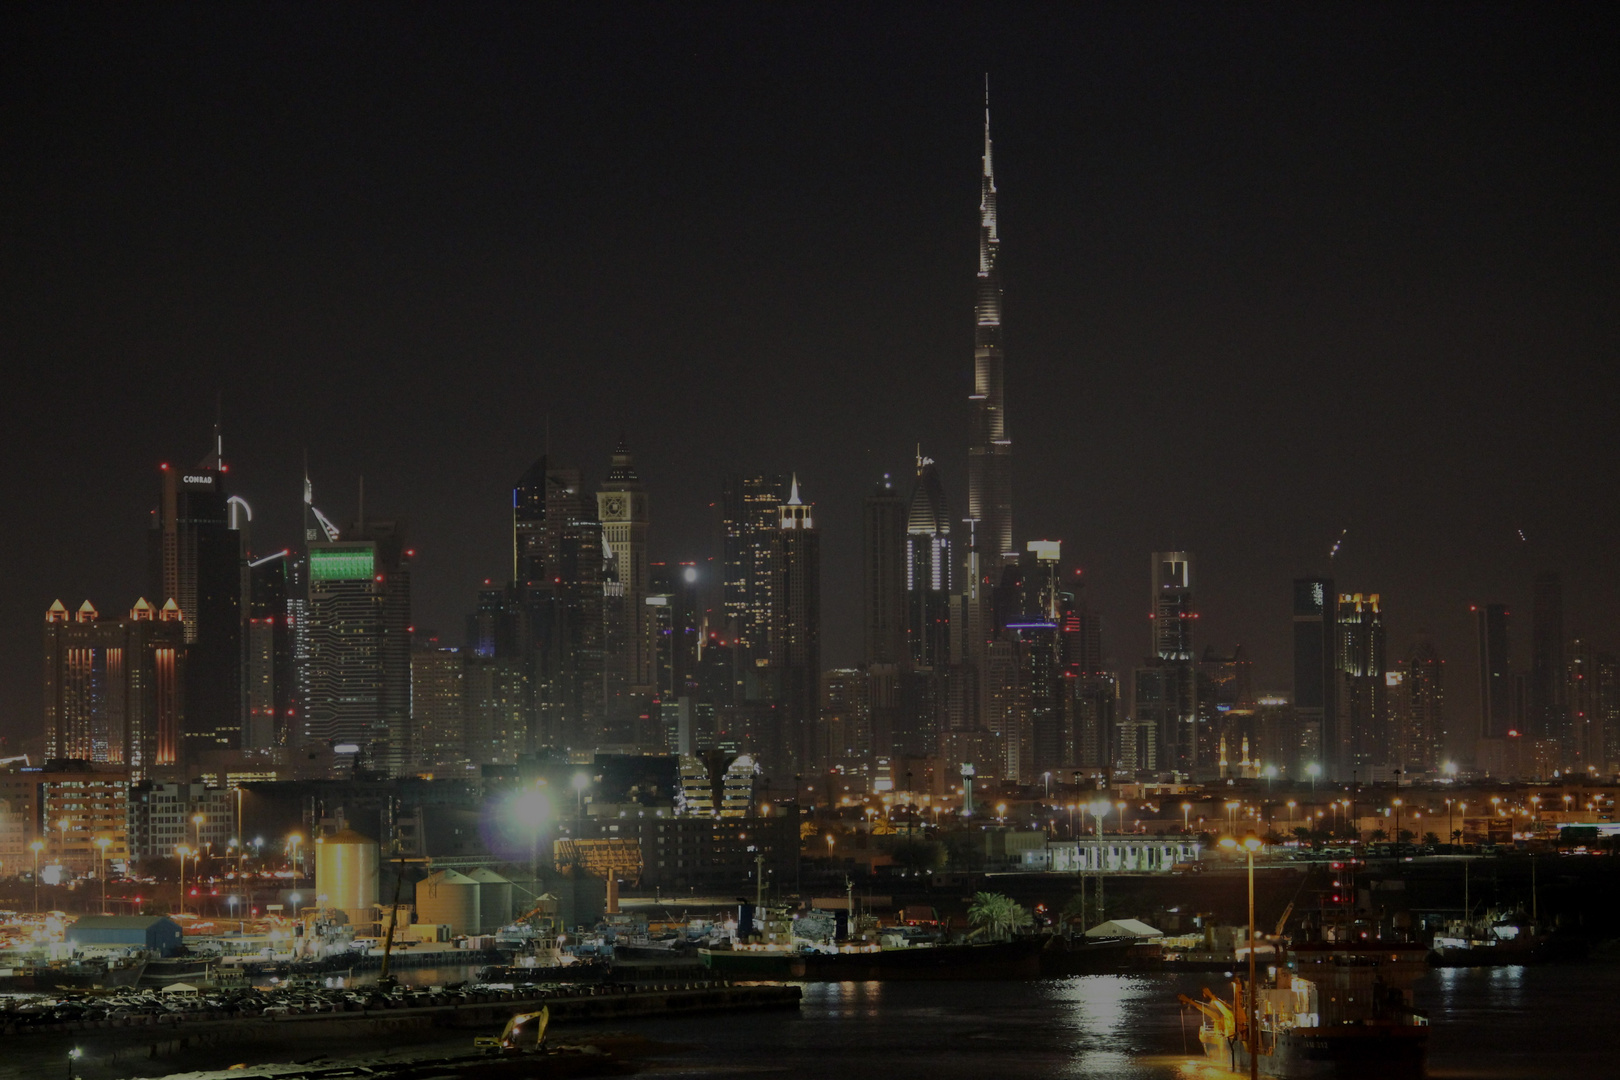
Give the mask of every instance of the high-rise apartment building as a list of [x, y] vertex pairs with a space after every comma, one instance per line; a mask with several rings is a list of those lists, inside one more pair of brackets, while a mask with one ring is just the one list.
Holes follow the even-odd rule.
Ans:
[[1386, 682], [1399, 699], [1390, 705], [1395, 720], [1390, 763], [1409, 777], [1438, 773], [1443, 763], [1447, 735], [1444, 717], [1443, 664], [1434, 643], [1426, 637], [1421, 637], [1414, 643], [1398, 670], [1387, 673]]
[[367, 765], [397, 776], [413, 759], [410, 745], [411, 609], [410, 551], [406, 549], [403, 522], [362, 519], [340, 538], [309, 544], [309, 593], [306, 619], [308, 696], [302, 719], [303, 739], [360, 754]]
[[171, 599], [160, 610], [141, 598], [124, 619], [104, 619], [88, 600], [71, 614], [59, 600], [46, 612], [44, 643], [44, 695], [46, 756], [122, 766], [138, 779], [178, 764], [184, 727], [187, 659], [182, 612]]
[[[772, 611], [769, 632], [769, 665], [777, 688], [778, 716], [774, 753], [769, 760], [802, 771], [814, 760], [814, 736], [820, 692], [820, 536], [813, 519], [813, 504], [803, 502], [795, 476], [787, 500], [778, 507], [777, 528], [772, 551], [771, 595]], [[768, 768], [780, 770], [774, 762]]]
[[1565, 652], [1566, 676], [1562, 695], [1565, 704], [1569, 734], [1569, 754], [1565, 759], [1571, 769], [1578, 772], [1603, 770], [1608, 756], [1605, 727], [1598, 701], [1599, 687], [1597, 653], [1590, 638], [1583, 635], [1577, 635], [1569, 641]]
[[417, 643], [411, 654], [411, 713], [413, 768], [452, 776], [467, 764], [466, 662], [461, 649], [443, 646], [431, 639]]

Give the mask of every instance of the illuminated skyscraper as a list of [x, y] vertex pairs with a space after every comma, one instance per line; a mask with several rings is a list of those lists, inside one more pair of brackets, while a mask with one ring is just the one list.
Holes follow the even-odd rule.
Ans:
[[1443, 713], [1443, 667], [1436, 648], [1426, 635], [1420, 635], [1405, 658], [1395, 663], [1385, 675], [1388, 695], [1388, 719], [1390, 746], [1388, 765], [1414, 780], [1423, 774], [1439, 772], [1445, 751], [1445, 731]]
[[1319, 767], [1327, 777], [1338, 777], [1338, 761], [1327, 751], [1339, 744], [1338, 699], [1336, 684], [1336, 651], [1337, 595], [1332, 578], [1306, 578], [1294, 580], [1293, 615], [1293, 702], [1300, 736], [1299, 759], [1304, 768]]
[[907, 599], [907, 632], [910, 660], [919, 667], [942, 668], [950, 662], [950, 602], [954, 573], [951, 528], [945, 494], [933, 460], [918, 456], [917, 477], [906, 518], [906, 549], [905, 584]]
[[999, 238], [987, 82], [979, 216], [979, 249], [975, 305], [975, 354], [968, 467], [968, 530], [963, 549], [960, 613], [954, 631], [962, 636], [957, 652], [979, 681], [976, 709], [981, 714], [989, 709], [989, 680], [984, 676], [988, 642], [996, 633], [993, 618], [993, 594], [1004, 564], [1015, 563], [1019, 557], [1013, 539], [1011, 496], [1011, 444], [1006, 425], [1002, 328], [1002, 284], [999, 266]]
[[815, 736], [820, 694], [820, 536], [813, 519], [813, 504], [803, 502], [795, 476], [787, 500], [778, 507], [777, 528], [772, 553], [769, 665], [777, 688], [778, 714], [776, 749], [768, 767], [779, 770], [778, 762], [800, 772], [815, 760]]
[[190, 471], [163, 465], [159, 504], [153, 513], [149, 537], [150, 589], [163, 600], [175, 599], [182, 613], [188, 650], [186, 728], [181, 752], [189, 758], [207, 750], [235, 750], [244, 746], [243, 635], [246, 614], [245, 577], [246, 552], [241, 528], [251, 516], [244, 501], [225, 492], [228, 469], [222, 459], [222, 441], [216, 424], [211, 451]]
[[125, 619], [103, 620], [89, 600], [71, 614], [59, 600], [46, 613], [44, 644], [45, 757], [67, 758], [124, 765], [137, 780], [177, 764], [184, 714], [184, 681], [186, 654], [180, 609], [170, 600], [160, 610], [141, 598]]
[[613, 596], [622, 599], [622, 642], [603, 660], [617, 681], [622, 680], [624, 700], [617, 702], [616, 723], [625, 723], [624, 710], [645, 711], [646, 703], [656, 690], [654, 643], [646, 603], [649, 592], [648, 534], [649, 530], [648, 497], [626, 443], [621, 439], [613, 455], [609, 473], [595, 499], [606, 552], [611, 553], [615, 580], [610, 585]]
[[1336, 758], [1340, 773], [1357, 772], [1363, 777], [1370, 777], [1369, 769], [1388, 766], [1391, 749], [1385, 637], [1379, 594], [1340, 594], [1337, 607], [1336, 642], [1339, 736]]
[[778, 510], [789, 491], [786, 477], [772, 474], [736, 474], [725, 478], [722, 495], [724, 559], [724, 602], [727, 618], [732, 621], [734, 644], [742, 651], [757, 650], [763, 658], [768, 638], [772, 608], [771, 585], [772, 552], [778, 525]]
[[987, 90], [982, 164], [978, 266], [975, 308], [975, 365], [968, 481], [968, 514], [976, 523], [976, 542], [985, 556], [985, 567], [1018, 560], [1013, 541], [1010, 460], [1011, 440], [1007, 437], [1003, 382], [1002, 299], [997, 218], [997, 190], [995, 186]]
[[1153, 696], [1156, 701], [1158, 769], [1192, 773], [1200, 764], [1197, 753], [1197, 686], [1193, 632], [1197, 616], [1193, 608], [1193, 560], [1189, 552], [1154, 552], [1151, 558], [1151, 582], [1150, 611], [1153, 664], [1166, 671]]
[[306, 631], [308, 643], [308, 697], [302, 720], [304, 741], [354, 747], [369, 766], [395, 776], [414, 761], [410, 741], [410, 553], [404, 548], [404, 528], [401, 522], [362, 519], [337, 540], [317, 541], [309, 546], [309, 594]]

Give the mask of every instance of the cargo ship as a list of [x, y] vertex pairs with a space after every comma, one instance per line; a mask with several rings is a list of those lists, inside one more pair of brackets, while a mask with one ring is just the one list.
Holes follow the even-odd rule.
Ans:
[[[1180, 1000], [1204, 1014], [1198, 1037], [1204, 1056], [1218, 1066], [1244, 1075], [1250, 1071], [1252, 1046], [1260, 1075], [1285, 1080], [1376, 1076], [1396, 1080], [1423, 1077], [1429, 1028], [1428, 1019], [1412, 1007], [1411, 985], [1426, 966], [1425, 949], [1405, 944], [1386, 946], [1322, 943], [1302, 946], [1288, 953], [1283, 966], [1269, 967], [1252, 992], [1246, 980], [1233, 980], [1230, 1002], [1206, 988], [1202, 1002], [1180, 994]], [[1252, 1039], [1248, 1028], [1248, 993], [1255, 993], [1256, 1024]]]

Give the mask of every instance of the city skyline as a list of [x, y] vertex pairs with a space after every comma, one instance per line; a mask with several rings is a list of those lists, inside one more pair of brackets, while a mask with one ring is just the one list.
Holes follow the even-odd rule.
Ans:
[[[589, 492], [624, 430], [651, 500], [650, 556], [669, 561], [710, 558], [717, 577], [722, 475], [751, 470], [798, 473], [812, 495], [824, 540], [822, 667], [847, 666], [859, 657], [861, 500], [885, 472], [904, 479], [919, 444], [940, 463], [949, 507], [967, 507], [977, 75], [964, 63], [928, 82], [939, 95], [861, 129], [860, 150], [898, 135], [903, 152], [878, 164], [895, 183], [881, 206], [834, 233], [818, 257], [770, 263], [787, 277], [742, 276], [778, 239], [814, 254], [819, 237], [794, 214], [834, 219], [859, 189], [837, 181], [862, 156], [849, 149], [816, 174], [825, 187], [793, 185], [798, 153], [742, 168], [748, 143], [701, 128], [696, 147], [659, 144], [678, 168], [670, 184], [690, 190], [701, 172], [695, 157], [720, 145], [730, 172], [693, 215], [638, 218], [635, 229], [577, 232], [585, 251], [613, 268], [604, 285], [564, 280], [552, 295], [537, 268], [579, 225], [525, 234], [542, 242], [523, 255], [494, 233], [494, 208], [475, 229], [406, 229], [372, 221], [358, 238], [381, 243], [348, 267], [357, 280], [330, 279], [341, 311], [312, 287], [297, 303], [243, 306], [248, 283], [292, 285], [293, 267], [258, 261], [278, 250], [264, 231], [286, 209], [259, 191], [258, 215], [238, 221], [225, 194], [202, 203], [256, 241], [218, 285], [197, 276], [207, 261], [161, 243], [182, 264], [67, 334], [31, 307], [19, 274], [39, 258], [62, 274], [75, 266], [69, 253], [41, 251], [43, 232], [7, 259], [14, 347], [34, 361], [5, 416], [20, 465], [6, 481], [35, 528], [16, 540], [23, 578], [1, 595], [0, 733], [14, 739], [38, 731], [38, 666], [26, 660], [51, 600], [125, 610], [142, 593], [146, 515], [160, 462], [190, 463], [222, 396], [233, 491], [247, 495], [269, 545], [298, 545], [300, 457], [307, 447], [322, 506], [344, 521], [344, 490], [364, 474], [370, 503], [409, 521], [422, 553], [412, 574], [418, 625], [454, 640], [484, 578], [501, 579], [511, 561], [509, 490], [539, 453], [583, 471]], [[1388, 227], [1360, 244], [1341, 231], [1363, 220], [1295, 202], [1306, 224], [1293, 231], [1282, 214], [1234, 199], [1237, 175], [1265, 176], [1270, 144], [1262, 117], [1242, 129], [1256, 158], [1208, 156], [1233, 174], [1200, 192], [1172, 237], [1151, 209], [1169, 191], [1108, 156], [1133, 145], [1087, 96], [1053, 105], [1053, 77], [975, 56], [991, 69], [1006, 237], [1010, 426], [1019, 433], [1012, 485], [1017, 540], [1061, 539], [1066, 559], [1084, 567], [1107, 650], [1123, 671], [1150, 647], [1144, 596], [1150, 551], [1185, 550], [1197, 560], [1198, 647], [1246, 645], [1263, 689], [1288, 691], [1293, 578], [1329, 573], [1341, 591], [1383, 594], [1392, 657], [1427, 629], [1454, 675], [1445, 682], [1449, 727], [1478, 711], [1471, 697], [1476, 604], [1507, 603], [1515, 666], [1530, 665], [1532, 579], [1551, 569], [1565, 580], [1564, 633], [1613, 650], [1617, 606], [1613, 510], [1583, 492], [1614, 490], [1597, 398], [1553, 394], [1555, 384], [1613, 345], [1614, 326], [1600, 318], [1614, 257], [1571, 233], [1449, 216], [1424, 197], [1375, 184], [1377, 208], [1437, 213], [1430, 225], [1455, 254], [1496, 252], [1481, 271], [1424, 263], [1415, 234]], [[791, 208], [746, 228], [736, 248], [714, 252], [688, 242], [697, 223], [727, 220], [723, 202], [772, 192]], [[408, 275], [380, 271], [389, 243], [405, 243], [408, 265], [457, 277], [456, 267], [506, 263], [424, 309]], [[640, 277], [625, 261], [644, 247], [696, 251], [725, 301], [692, 293], [662, 260]], [[840, 122], [887, 79], [856, 63], [824, 103]], [[38, 134], [15, 182], [24, 210], [54, 220], [37, 182], [51, 167]], [[1601, 234], [1614, 211], [1612, 170], [1590, 190], [1565, 191]], [[504, 172], [482, 189], [501, 210], [545, 214], [539, 192], [508, 195]], [[1492, 157], [1498, 184], [1539, 179], [1522, 149]], [[664, 362], [657, 348], [670, 340], [655, 317], [688, 304], [699, 317], [683, 327]], [[581, 158], [605, 169], [627, 143], [589, 153], [586, 127], [562, 129]], [[605, 225], [635, 181], [609, 182], [590, 221]], [[193, 292], [204, 298], [197, 315], [129, 307]], [[810, 308], [833, 308], [841, 330], [828, 339], [801, 329]], [[114, 444], [88, 434], [112, 430], [127, 401], [150, 423], [122, 431]], [[1253, 243], [1235, 282], [1212, 286], [1209, 271]], [[163, 217], [100, 206], [99, 220], [154, 227]], [[1062, 207], [1064, 184], [1092, 185], [1087, 216]], [[1613, 145], [1578, 158], [1594, 186]], [[1338, 238], [1333, 258], [1306, 258], [1306, 238]], [[1186, 137], [1187, 111], [1145, 111]], [[1159, 168], [1177, 162], [1175, 138], [1154, 141]], [[561, 317], [568, 345], [547, 345], [546, 319]], [[448, 180], [384, 204], [451, 194]], [[811, 147], [831, 148], [834, 126], [809, 128]], [[1483, 142], [1458, 136], [1457, 152], [1482, 153]], [[1479, 180], [1477, 214], [1497, 189]], [[483, 356], [465, 333], [475, 325], [486, 336]], [[719, 354], [698, 330], [721, 328]], [[790, 92], [770, 107], [798, 115]], [[1449, 156], [1429, 167], [1456, 178]], [[1393, 170], [1393, 148], [1371, 160]]]

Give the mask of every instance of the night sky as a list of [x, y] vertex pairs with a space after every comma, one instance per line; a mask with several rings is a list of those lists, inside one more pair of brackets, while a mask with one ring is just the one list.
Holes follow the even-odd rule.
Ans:
[[824, 530], [825, 664], [859, 660], [859, 500], [885, 471], [908, 482], [915, 445], [942, 463], [955, 517], [964, 515], [983, 73], [990, 72], [1006, 299], [1007, 385], [1018, 539], [1060, 538], [1104, 614], [1107, 652], [1127, 666], [1147, 649], [1148, 552], [1182, 546], [1196, 556], [1200, 648], [1247, 646], [1262, 688], [1288, 690], [1290, 577], [1326, 569], [1329, 546], [1350, 529], [1333, 571], [1342, 589], [1383, 594], [1393, 661], [1427, 628], [1443, 652], [1452, 731], [1476, 723], [1470, 602], [1512, 603], [1516, 660], [1528, 654], [1530, 578], [1544, 568], [1564, 574], [1567, 628], [1620, 647], [1620, 439], [1616, 435], [1620, 73], [1614, 5], [814, 5], [11, 5], [0, 17], [0, 425], [5, 447], [0, 585], [0, 735], [33, 736], [40, 727], [40, 626], [51, 599], [122, 613], [145, 589], [145, 530], [163, 461], [189, 465], [205, 453], [218, 395], [235, 489], [252, 503], [257, 552], [296, 542], [303, 453], [322, 509], [344, 524], [364, 475], [368, 516], [407, 516], [418, 552], [416, 622], [456, 642], [479, 581], [509, 573], [509, 487], [546, 445], [597, 483], [622, 430], [653, 496], [655, 558], [710, 558], [723, 472], [796, 469]]

